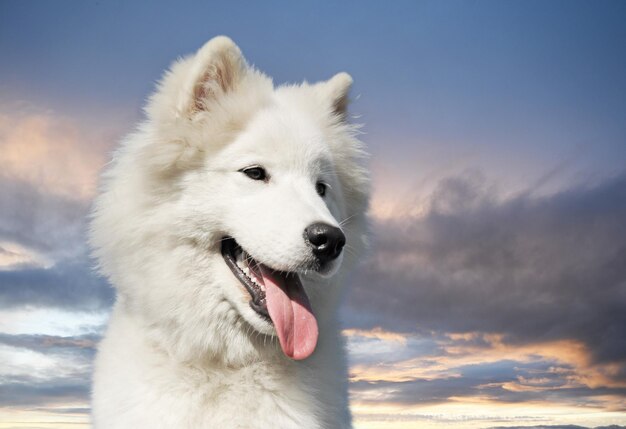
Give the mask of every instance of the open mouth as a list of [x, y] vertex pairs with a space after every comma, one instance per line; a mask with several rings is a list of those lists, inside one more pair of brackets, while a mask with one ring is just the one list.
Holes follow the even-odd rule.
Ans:
[[267, 307], [266, 294], [265, 286], [262, 280], [259, 264], [248, 254], [241, 248], [233, 238], [227, 237], [222, 240], [222, 246], [221, 250], [225, 261], [237, 279], [238, 279], [251, 295], [250, 306], [254, 310], [262, 317], [271, 322]]
[[304, 289], [298, 274], [294, 272], [285, 272], [274, 269], [257, 261], [238, 244], [234, 238], [230, 237], [222, 238], [221, 252], [226, 264], [251, 296], [249, 303], [250, 307], [262, 318], [273, 323], [277, 333], [282, 350], [288, 357], [299, 360], [304, 359], [312, 354], [317, 343], [318, 331], [317, 321], [314, 315], [307, 295]]

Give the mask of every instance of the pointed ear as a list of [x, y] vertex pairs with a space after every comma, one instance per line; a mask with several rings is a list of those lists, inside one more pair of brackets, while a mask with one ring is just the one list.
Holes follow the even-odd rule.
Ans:
[[197, 137], [199, 130], [190, 119], [194, 119], [199, 113], [213, 111], [227, 95], [235, 91], [245, 78], [249, 69], [237, 45], [229, 37], [219, 36], [210, 40], [194, 54], [174, 63], [159, 85], [155, 94], [151, 97], [146, 110], [157, 133], [151, 144], [145, 146], [142, 151], [142, 160], [151, 172], [166, 178], [184, 169], [194, 167], [201, 159], [201, 147], [202, 139]]
[[347, 113], [347, 109], [349, 102], [349, 92], [353, 82], [352, 76], [345, 72], [340, 72], [327, 81], [318, 84], [322, 95], [331, 103], [332, 111], [343, 120], [345, 120]]
[[217, 36], [209, 41], [201, 48], [197, 52], [193, 58], [191, 65], [177, 108], [180, 113], [189, 115], [196, 112], [210, 110], [210, 105], [223, 95], [236, 89], [237, 85], [245, 75], [248, 66], [237, 45], [229, 38], [225, 36]]

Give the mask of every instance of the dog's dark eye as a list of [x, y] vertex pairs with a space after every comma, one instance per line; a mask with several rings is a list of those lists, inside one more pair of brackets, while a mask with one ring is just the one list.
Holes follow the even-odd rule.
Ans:
[[326, 194], [327, 186], [325, 183], [321, 182], [317, 182], [316, 185], [316, 191], [318, 194], [319, 195], [323, 197]]
[[240, 171], [247, 175], [250, 179], [266, 181], [267, 179], [267, 174], [264, 168], [257, 166], [252, 166], [254, 167], [249, 167], [239, 170]]

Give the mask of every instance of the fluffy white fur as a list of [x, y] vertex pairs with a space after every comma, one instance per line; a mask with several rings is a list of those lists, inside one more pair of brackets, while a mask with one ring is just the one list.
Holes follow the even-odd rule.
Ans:
[[[91, 243], [101, 271], [117, 289], [117, 299], [108, 329], [98, 351], [93, 388], [93, 422], [95, 429], [288, 428], [313, 429], [352, 427], [347, 398], [346, 363], [337, 318], [341, 279], [363, 246], [369, 177], [362, 166], [363, 153], [354, 127], [345, 120], [351, 77], [343, 72], [322, 83], [274, 87], [270, 79], [247, 64], [236, 45], [227, 37], [216, 37], [204, 45], [197, 53], [174, 63], [146, 107], [146, 120], [121, 145], [103, 176], [101, 192], [95, 203], [91, 228]], [[312, 256], [303, 238], [303, 229], [317, 220], [341, 227], [348, 240], [342, 255], [327, 273], [301, 272], [301, 277], [319, 324], [319, 339], [315, 353], [304, 361], [292, 361], [283, 355], [271, 324], [259, 317], [248, 305], [250, 297], [226, 265], [220, 253], [220, 238], [231, 235], [256, 259], [276, 269], [298, 271]], [[267, 183], [251, 180], [238, 170], [251, 165], [262, 165], [272, 177]], [[315, 192], [317, 179], [330, 184], [324, 199]]]

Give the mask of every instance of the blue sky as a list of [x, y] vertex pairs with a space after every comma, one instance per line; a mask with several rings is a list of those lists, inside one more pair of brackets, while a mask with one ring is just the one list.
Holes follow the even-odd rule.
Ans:
[[[585, 181], [619, 173], [626, 155], [622, 114], [626, 109], [626, 62], [623, 51], [626, 32], [621, 22], [626, 10], [622, 2], [552, 2], [395, 2], [287, 3], [187, 2], [184, 8], [172, 3], [111, 2], [3, 3], [0, 34], [2, 92], [9, 99], [18, 99], [60, 110], [89, 121], [114, 111], [126, 127], [140, 116], [140, 107], [164, 68], [176, 57], [191, 52], [214, 34], [229, 34], [248, 55], [250, 61], [275, 78], [276, 83], [325, 79], [338, 70], [348, 70], [355, 79], [354, 94], [360, 97], [354, 108], [368, 125], [366, 141], [375, 156], [375, 171], [402, 160], [402, 170], [418, 170], [478, 167], [509, 187], [519, 188], [541, 180], [556, 169], [561, 172], [546, 185], [549, 190], [573, 180]], [[395, 157], [396, 152], [411, 153], [410, 157]]]
[[248, 60], [280, 83], [324, 80], [339, 71], [348, 71], [355, 80], [351, 110], [365, 126], [363, 138], [371, 153], [374, 187], [371, 215], [375, 235], [373, 253], [355, 276], [343, 312], [350, 351], [353, 408], [359, 427], [477, 427], [554, 424], [626, 424], [626, 119], [626, 2], [561, 1], [227, 2], [2, 1], [0, 11], [0, 354], [8, 369], [0, 370], [0, 427], [53, 427], [53, 421], [86, 422], [90, 362], [113, 295], [104, 281], [91, 274], [84, 238], [85, 220], [98, 173], [117, 141], [141, 119], [142, 104], [167, 66], [178, 57], [192, 52], [213, 36], [225, 33], [238, 43]]

